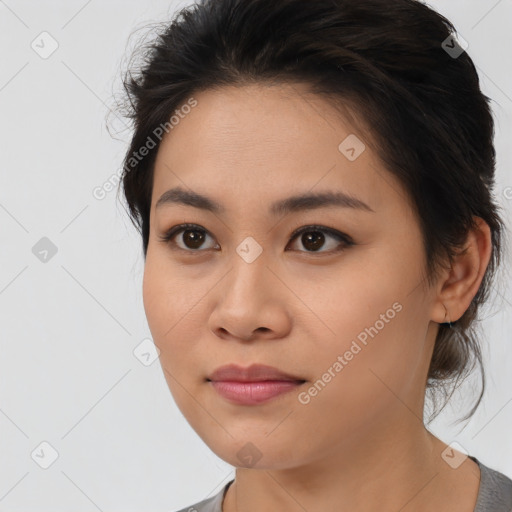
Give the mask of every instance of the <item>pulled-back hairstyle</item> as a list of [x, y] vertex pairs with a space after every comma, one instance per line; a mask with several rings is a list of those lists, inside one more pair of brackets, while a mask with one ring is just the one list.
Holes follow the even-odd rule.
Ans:
[[[154, 137], [156, 127], [169, 126], [171, 116], [201, 90], [249, 84], [307, 83], [313, 93], [324, 96], [346, 113], [350, 111], [365, 125], [366, 143], [375, 150], [386, 168], [403, 186], [416, 210], [422, 233], [426, 258], [426, 282], [433, 284], [439, 272], [463, 247], [469, 230], [475, 226], [474, 216], [480, 217], [490, 226], [492, 247], [491, 258], [479, 290], [464, 315], [456, 322], [440, 325], [428, 374], [427, 389], [436, 404], [435, 391], [441, 391], [447, 401], [457, 386], [478, 363], [481, 369], [481, 391], [476, 403], [465, 419], [473, 414], [480, 403], [485, 387], [482, 356], [474, 325], [479, 306], [487, 299], [491, 280], [500, 261], [503, 224], [493, 199], [495, 152], [493, 144], [494, 125], [488, 99], [480, 90], [477, 72], [469, 55], [454, 43], [455, 28], [448, 20], [421, 2], [413, 0], [200, 0], [178, 12], [172, 21], [165, 23], [151, 42], [141, 45], [135, 56], [142, 56], [142, 63], [125, 74], [124, 83], [128, 107], [124, 114], [133, 122], [134, 133], [123, 164], [122, 184], [131, 219], [141, 234], [144, 258], [147, 252], [154, 163], [160, 140]], [[144, 158], [134, 157], [151, 137], [154, 145]]]

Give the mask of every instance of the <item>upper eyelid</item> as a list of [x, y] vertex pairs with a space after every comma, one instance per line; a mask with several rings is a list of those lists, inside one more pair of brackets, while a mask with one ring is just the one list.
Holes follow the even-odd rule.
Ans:
[[313, 224], [311, 225], [305, 225], [298, 228], [294, 230], [290, 237], [293, 238], [302, 233], [302, 232], [315, 231], [315, 230], [324, 232], [334, 237], [346, 239], [347, 241], [351, 241], [351, 237], [348, 235], [336, 229], [324, 226]]

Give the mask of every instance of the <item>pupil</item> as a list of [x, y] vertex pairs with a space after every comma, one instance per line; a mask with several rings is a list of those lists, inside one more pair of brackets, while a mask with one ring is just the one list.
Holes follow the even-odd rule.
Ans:
[[316, 250], [322, 247], [324, 241], [324, 237], [323, 233], [317, 231], [313, 231], [303, 235], [302, 240], [304, 247], [308, 248], [308, 244], [308, 243], [313, 247], [309, 247], [313, 250]]
[[[183, 233], [185, 239], [185, 243], [189, 248], [196, 249], [200, 247], [204, 240], [204, 234], [197, 230], [188, 230]], [[188, 236], [184, 235], [188, 234]]]

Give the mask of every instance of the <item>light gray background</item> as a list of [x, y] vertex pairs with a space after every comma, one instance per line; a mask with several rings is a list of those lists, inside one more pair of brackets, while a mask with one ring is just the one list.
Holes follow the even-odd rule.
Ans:
[[[99, 201], [91, 194], [120, 168], [130, 132], [112, 138], [105, 129], [105, 116], [120, 88], [119, 73], [131, 50], [127, 37], [137, 28], [169, 18], [176, 9], [189, 3], [158, 0], [54, 1], [0, 0], [0, 237], [0, 511], [8, 512], [170, 511], [184, 507], [217, 492], [233, 475], [233, 468], [215, 456], [187, 424], [172, 399], [157, 360], [147, 367], [132, 352], [150, 334], [143, 310], [141, 286], [143, 263], [140, 241], [114, 191]], [[510, 257], [501, 279], [503, 284], [482, 323], [489, 387], [482, 407], [465, 428], [450, 423], [461, 411], [448, 409], [431, 427], [446, 443], [456, 441], [483, 462], [512, 477], [512, 379]], [[511, 151], [512, 106], [511, 37], [512, 1], [458, 1], [428, 3], [454, 22], [478, 68], [484, 92], [492, 98], [497, 130], [498, 174], [497, 196], [509, 226], [511, 222], [512, 190]], [[58, 49], [45, 60], [30, 47], [44, 30], [58, 42]], [[59, 251], [44, 264], [31, 250], [45, 236]], [[52, 453], [42, 442], [47, 441], [60, 455], [47, 470], [39, 467]]]

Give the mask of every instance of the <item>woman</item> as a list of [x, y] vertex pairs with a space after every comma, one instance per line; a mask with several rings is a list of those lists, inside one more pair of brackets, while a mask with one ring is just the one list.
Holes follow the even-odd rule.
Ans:
[[169, 388], [186, 419], [213, 452], [236, 468], [236, 477], [215, 496], [182, 510], [229, 512], [349, 510], [354, 511], [511, 511], [512, 480], [455, 447], [447, 445], [427, 431], [423, 417], [426, 393], [462, 379], [481, 356], [474, 330], [476, 314], [484, 302], [500, 256], [503, 225], [493, 198], [494, 170], [493, 119], [472, 61], [456, 38], [450, 22], [420, 2], [409, 0], [205, 0], [183, 10], [146, 50], [140, 69], [128, 73], [125, 84], [136, 129], [124, 162], [123, 189], [132, 219], [141, 232], [145, 259], [143, 304]]

